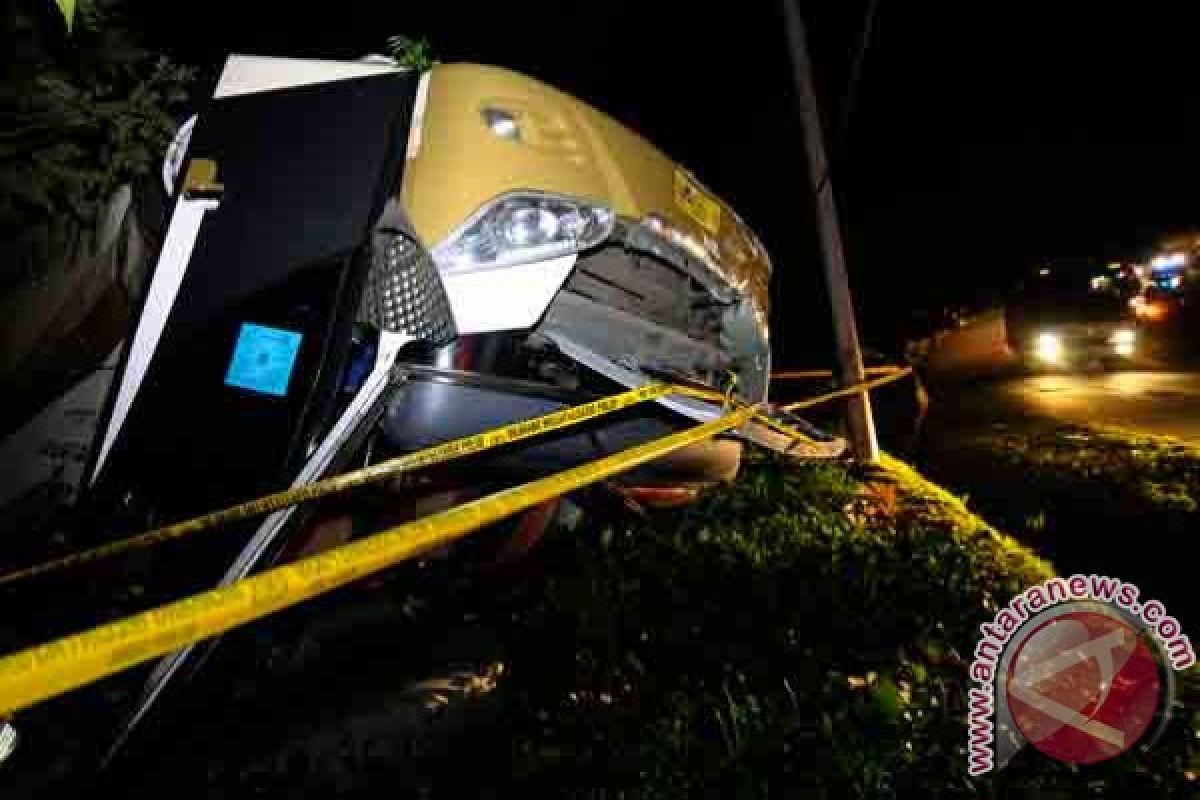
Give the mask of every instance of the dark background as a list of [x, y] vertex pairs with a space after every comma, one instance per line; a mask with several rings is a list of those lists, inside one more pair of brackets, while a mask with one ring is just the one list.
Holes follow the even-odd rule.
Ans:
[[[866, 15], [867, 0], [809, 0], [805, 5], [845, 226], [852, 284], [867, 345], [892, 350], [919, 312], [948, 303], [982, 303], [1030, 264], [1062, 256], [1143, 257], [1160, 237], [1196, 223], [1195, 192], [1200, 176], [1194, 145], [1200, 134], [1196, 16], [1165, 3], [1112, 4], [1018, 0], [993, 4], [881, 0], [848, 127], [842, 124], [852, 63]], [[229, 51], [348, 59], [383, 50], [389, 34], [428, 38], [440, 61], [470, 60], [509, 66], [579, 95], [647, 135], [733, 204], [763, 238], [775, 259], [774, 336], [778, 364], [814, 364], [829, 358], [829, 322], [805, 181], [803, 150], [779, 3], [775, 0], [715, 4], [630, 2], [345, 2], [318, 4], [216, 0], [194, 5], [138, 0], [139, 22], [151, 46], [214, 74]]]

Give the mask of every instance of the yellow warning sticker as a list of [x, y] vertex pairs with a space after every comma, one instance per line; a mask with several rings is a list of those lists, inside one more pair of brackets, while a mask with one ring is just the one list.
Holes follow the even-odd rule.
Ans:
[[721, 210], [720, 205], [701, 188], [696, 181], [681, 169], [676, 169], [674, 175], [674, 197], [676, 205], [710, 234], [716, 235], [720, 229]]

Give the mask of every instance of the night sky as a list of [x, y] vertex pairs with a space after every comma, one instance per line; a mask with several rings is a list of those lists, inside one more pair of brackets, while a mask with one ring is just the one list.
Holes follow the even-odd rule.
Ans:
[[[886, 351], [915, 311], [942, 303], [983, 299], [1032, 263], [1066, 256], [1140, 257], [1163, 235], [1199, 223], [1200, 27], [1175, 4], [1142, 2], [1105, 8], [1096, 3], [1017, 0], [995, 3], [881, 1], [848, 128], [840, 125], [853, 54], [859, 40], [868, 0], [804, 2], [845, 226], [851, 279], [867, 344]], [[802, 144], [778, 0], [715, 4], [685, 3], [424, 2], [254, 3], [213, 0], [183, 14], [177, 4], [138, 0], [149, 44], [213, 73], [227, 51], [337, 58], [382, 51], [388, 34], [428, 37], [439, 60], [492, 62], [534, 75], [589, 101], [637, 129], [696, 172], [761, 234], [775, 260], [774, 339], [779, 364], [828, 358], [828, 317], [806, 188]], [[276, 16], [247, 17], [250, 7], [276, 9]]]

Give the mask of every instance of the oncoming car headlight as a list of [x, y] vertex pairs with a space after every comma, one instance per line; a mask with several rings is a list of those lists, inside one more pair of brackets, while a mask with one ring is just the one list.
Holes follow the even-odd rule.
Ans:
[[432, 250], [433, 259], [441, 270], [449, 272], [464, 272], [510, 266], [549, 259], [582, 251], [603, 242], [613, 231], [615, 214], [606, 207], [566, 196], [529, 191], [505, 193], [488, 203]]
[[1041, 360], [1048, 363], [1056, 363], [1060, 361], [1063, 355], [1063, 348], [1061, 339], [1057, 334], [1049, 332], [1040, 333], [1036, 338], [1034, 351], [1036, 356]]
[[1109, 339], [1109, 343], [1111, 344], [1116, 355], [1126, 357], [1134, 355], [1137, 336], [1135, 331], [1131, 329], [1120, 329], [1113, 332]]
[[1113, 332], [1109, 340], [1111, 344], [1119, 346], [1122, 345], [1132, 345], [1136, 343], [1136, 332], [1131, 329], [1120, 329]]

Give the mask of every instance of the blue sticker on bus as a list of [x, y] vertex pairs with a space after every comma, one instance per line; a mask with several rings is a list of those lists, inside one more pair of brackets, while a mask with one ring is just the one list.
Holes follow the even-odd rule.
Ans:
[[296, 332], [250, 323], [242, 323], [225, 379], [226, 385], [275, 396], [285, 396], [303, 335]]

